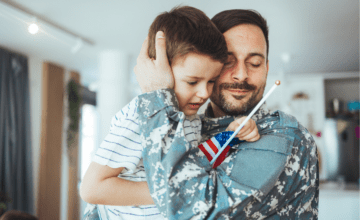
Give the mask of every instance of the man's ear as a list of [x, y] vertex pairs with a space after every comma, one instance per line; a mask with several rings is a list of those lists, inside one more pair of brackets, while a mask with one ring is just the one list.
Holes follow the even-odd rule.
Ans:
[[267, 70], [266, 73], [266, 77], [268, 75], [269, 67], [269, 61], [268, 59], [266, 65]]

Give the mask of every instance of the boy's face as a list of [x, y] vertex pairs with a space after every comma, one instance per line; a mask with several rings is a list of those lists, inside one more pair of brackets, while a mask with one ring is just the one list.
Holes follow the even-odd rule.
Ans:
[[174, 59], [172, 66], [175, 82], [174, 90], [176, 94], [179, 104], [180, 111], [184, 112], [185, 115], [192, 115], [196, 114], [198, 110], [207, 100], [210, 96], [212, 92], [215, 80], [219, 77], [223, 64], [218, 61], [214, 61], [210, 56], [194, 53], [189, 53], [185, 55]]

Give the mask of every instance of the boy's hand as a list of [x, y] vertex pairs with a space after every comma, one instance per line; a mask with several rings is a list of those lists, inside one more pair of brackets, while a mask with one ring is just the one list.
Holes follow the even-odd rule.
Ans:
[[[255, 122], [251, 119], [250, 119], [239, 132], [235, 137], [239, 138], [240, 140], [244, 140], [248, 142], [252, 142], [257, 141], [260, 137], [259, 132], [258, 134], [258, 129]], [[227, 131], [235, 131], [238, 127], [246, 118], [247, 117], [242, 117], [238, 119], [237, 119], [231, 123], [229, 125], [226, 130]]]
[[160, 89], [167, 89], [165, 88], [174, 89], [174, 77], [170, 66], [168, 60], [166, 52], [166, 43], [163, 31], [159, 31], [156, 35], [156, 60], [149, 58], [148, 51], [148, 36], [145, 40], [143, 44], [139, 55], [137, 59], [137, 64], [134, 69], [136, 76], [138, 82], [143, 93], [154, 91]]

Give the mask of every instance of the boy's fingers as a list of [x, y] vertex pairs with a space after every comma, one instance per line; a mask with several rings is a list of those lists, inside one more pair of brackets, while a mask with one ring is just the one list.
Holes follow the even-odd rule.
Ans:
[[257, 133], [254, 137], [250, 139], [251, 142], [256, 141], [260, 139], [260, 134]]
[[251, 129], [246, 131], [240, 135], [239, 136], [240, 139], [248, 141], [254, 138], [255, 137], [259, 136], [260, 138], [259, 132], [258, 134], [258, 130], [256, 127], [255, 129]]
[[166, 40], [163, 32], [162, 31], [158, 31], [156, 35], [156, 62], [161, 65], [164, 64], [168, 65], [168, 60], [166, 52]]
[[[226, 130], [227, 131], [235, 131], [245, 119], [246, 118], [242, 118], [238, 119], [230, 123]], [[247, 122], [239, 132], [240, 134], [243, 130], [247, 129], [248, 125], [249, 127], [249, 122]]]
[[253, 130], [254, 128], [255, 130], [256, 125], [255, 121], [251, 120], [250, 122], [249, 120], [249, 129]]
[[144, 59], [149, 59], [148, 50], [148, 36], [147, 36], [143, 43], [141, 48], [140, 53], [137, 59], [140, 60], [138, 59], [146, 60]]
[[[249, 142], [252, 142], [257, 141], [260, 137], [255, 121], [251, 120], [248, 120], [243, 127], [236, 136], [238, 138], [241, 140], [245, 140]], [[230, 123], [226, 130], [227, 131], [235, 131], [245, 119], [245, 117], [242, 117]]]
[[243, 138], [250, 134], [250, 133], [254, 131], [257, 132], [257, 128], [255, 122], [251, 120], [249, 121], [248, 121], [240, 131], [237, 136], [240, 138], [240, 137]]
[[238, 134], [239, 135], [244, 136], [248, 134], [252, 130], [252, 126], [250, 121], [248, 121], [241, 129]]
[[236, 135], [237, 137], [242, 139], [243, 140], [248, 137], [250, 137], [247, 135], [251, 134], [252, 130], [248, 129], [246, 130], [245, 130], [241, 132], [240, 132]]
[[235, 129], [239, 126], [236, 121], [234, 121], [230, 123], [226, 129], [226, 131], [235, 131]]
[[260, 139], [260, 135], [258, 135], [254, 137], [247, 140], [247, 142], [254, 142]]

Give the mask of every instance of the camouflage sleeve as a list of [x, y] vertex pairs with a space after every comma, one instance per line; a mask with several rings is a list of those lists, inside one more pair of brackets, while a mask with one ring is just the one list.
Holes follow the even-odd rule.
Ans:
[[[204, 193], [207, 187], [213, 187], [213, 179], [205, 171], [201, 164], [192, 156], [187, 156], [192, 145], [185, 138], [183, 125], [185, 120], [185, 115], [178, 111], [178, 105], [175, 94], [172, 90], [159, 90], [148, 93], [139, 96], [139, 100], [138, 111], [140, 116], [139, 121], [141, 140], [143, 144], [143, 160], [150, 192], [152, 197], [158, 208], [164, 217], [170, 219], [189, 219], [195, 216], [199, 216], [199, 219], [204, 219], [202, 216], [206, 210], [208, 197], [212, 197], [211, 193]], [[197, 177], [202, 174], [202, 178], [197, 182], [193, 177]], [[208, 162], [205, 157], [204, 162]], [[196, 142], [195, 147], [198, 147]]]

